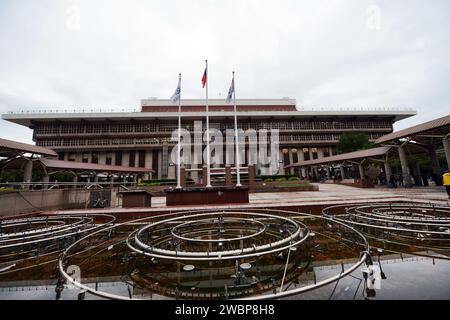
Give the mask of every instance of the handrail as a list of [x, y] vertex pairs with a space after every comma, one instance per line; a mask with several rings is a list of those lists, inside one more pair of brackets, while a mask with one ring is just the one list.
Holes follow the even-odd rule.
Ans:
[[[117, 112], [140, 113], [141, 111], [137, 109], [133, 108], [102, 108], [82, 107], [73, 109], [73, 107], [69, 108], [65, 107], [52, 107], [49, 109], [25, 109], [18, 111], [8, 111], [7, 114], [37, 114], [41, 113], [46, 114], [55, 114], [78, 113], [94, 113]], [[396, 111], [402, 112], [411, 111], [416, 111], [410, 107], [361, 107], [339, 106], [300, 106], [296, 111], [355, 111], [353, 112], [362, 111], [389, 111], [387, 112]], [[245, 112], [244, 110], [239, 112]]]

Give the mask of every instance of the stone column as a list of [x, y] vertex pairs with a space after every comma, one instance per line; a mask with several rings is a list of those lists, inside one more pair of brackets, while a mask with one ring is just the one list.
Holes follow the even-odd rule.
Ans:
[[23, 178], [23, 182], [30, 183], [32, 179], [33, 161], [29, 159], [25, 160], [27, 161], [25, 165]]
[[345, 169], [343, 165], [341, 165], [340, 168], [341, 178], [344, 179], [345, 179]]
[[249, 191], [253, 191], [255, 187], [255, 173], [254, 166], [252, 165], [248, 165], [248, 185]]
[[432, 168], [432, 172], [438, 176], [439, 179], [440, 173], [440, 167], [435, 150], [431, 148], [429, 148], [428, 151], [431, 162]]
[[231, 167], [230, 165], [226, 165], [225, 168], [225, 174], [226, 186], [228, 187], [232, 187], [232, 180]]
[[281, 161], [281, 163], [277, 163], [279, 169], [278, 174], [283, 175], [285, 174], [284, 163], [284, 155], [281, 148], [280, 150], [279, 148], [279, 161]]
[[419, 186], [423, 186], [422, 180], [421, 178], [421, 174], [420, 165], [418, 161], [417, 161], [415, 165], [415, 181], [415, 185]]
[[326, 176], [327, 174], [327, 180], [330, 180], [331, 179], [330, 174], [330, 168], [327, 166], [325, 166]]
[[162, 150], [159, 150], [158, 153], [158, 170], [157, 175], [158, 179], [162, 179]]
[[110, 188], [112, 189], [114, 186], [114, 173], [110, 173]]
[[139, 167], [139, 153], [138, 151], [134, 151], [135, 155], [135, 165], [133, 166], [138, 167]]
[[43, 189], [48, 189], [49, 186], [48, 186], [50, 178], [48, 174], [45, 174], [42, 179], [43, 187]]
[[363, 180], [365, 177], [364, 169], [362, 165], [360, 163], [358, 166], [360, 179]]
[[95, 174], [94, 179], [94, 183], [98, 183], [99, 177], [98, 178], [97, 174]]
[[168, 168], [168, 179], [175, 179], [176, 177], [175, 168], [176, 170], [176, 166], [175, 164], [173, 165], [169, 165]]
[[403, 179], [405, 187], [411, 187], [412, 185], [412, 183], [409, 169], [408, 165], [407, 158], [404, 148], [405, 147], [399, 147], [398, 150], [401, 166]]
[[205, 187], [206, 187], [207, 183], [207, 166], [205, 165], [203, 165], [202, 170], [202, 186]]
[[151, 149], [147, 149], [146, 151], [145, 149], [145, 168], [148, 169], [152, 169], [152, 151]]
[[[289, 164], [292, 165], [293, 163], [293, 156], [292, 149], [288, 149], [289, 160]], [[294, 173], [294, 169], [292, 166], [289, 170], [289, 173], [292, 174]]]
[[105, 164], [106, 162], [106, 153], [104, 152], [99, 152], [99, 157], [98, 161], [100, 161], [97, 163], [101, 164]]
[[72, 181], [73, 185], [72, 184], [71, 188], [77, 188], [77, 185], [76, 185], [78, 181], [78, 177], [79, 176], [75, 175], [72, 177]]
[[[199, 175], [198, 171], [190, 171], [190, 175], [192, 179], [193, 179], [195, 183], [198, 183], [199, 179]], [[198, 165], [196, 164], [192, 164], [191, 167], [191, 169], [198, 169]]]
[[116, 153], [114, 151], [110, 151], [111, 153], [111, 164], [114, 165], [115, 165], [116, 157]]
[[387, 184], [389, 184], [389, 181], [392, 174], [392, 172], [390, 164], [386, 161], [385, 163], [384, 161], [384, 168], [386, 179]]
[[314, 176], [316, 181], [319, 181], [319, 176], [318, 172], [317, 167], [313, 167]]
[[321, 147], [322, 148], [317, 148], [317, 151], [318, 159], [324, 158], [323, 148]]
[[[299, 163], [303, 162], [304, 160], [303, 149], [300, 147], [298, 147], [297, 150], [297, 156]], [[307, 172], [305, 168], [306, 167], [301, 167], [301, 176], [302, 174], [303, 178], [307, 178]]]
[[180, 168], [180, 184], [182, 188], [185, 188], [186, 186], [186, 169], [184, 165], [182, 164]]
[[450, 145], [449, 136], [444, 136], [443, 139], [443, 143], [444, 151], [447, 163], [448, 168], [450, 171]]
[[302, 177], [306, 179], [307, 178], [307, 174], [305, 173], [307, 173], [304, 167], [301, 167], [301, 171]]
[[122, 153], [122, 166], [124, 166], [128, 167], [129, 165], [129, 152], [126, 150], [125, 149]]

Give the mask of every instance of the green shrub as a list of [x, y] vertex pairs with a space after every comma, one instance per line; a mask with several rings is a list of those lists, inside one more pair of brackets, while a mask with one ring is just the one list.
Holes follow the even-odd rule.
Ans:
[[263, 181], [265, 182], [273, 182], [273, 179], [272, 178], [268, 178]]
[[283, 181], [287, 181], [288, 180], [284, 177], [280, 178], [278, 178], [275, 180], [279, 182]]
[[288, 181], [299, 181], [300, 179], [301, 178], [295, 176], [293, 177], [288, 178]]

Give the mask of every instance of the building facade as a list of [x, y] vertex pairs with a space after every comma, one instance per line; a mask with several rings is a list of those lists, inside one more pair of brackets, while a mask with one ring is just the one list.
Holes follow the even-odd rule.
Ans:
[[[52, 149], [57, 152], [61, 160], [148, 168], [154, 170], [153, 179], [174, 178], [176, 170], [170, 159], [170, 153], [176, 142], [171, 139], [172, 133], [178, 126], [178, 106], [169, 100], [145, 99], [141, 101], [141, 110], [136, 112], [42, 112], [11, 113], [3, 115], [3, 119], [31, 128], [36, 145]], [[340, 134], [347, 132], [363, 132], [373, 141], [380, 137], [393, 131], [394, 122], [416, 114], [414, 110], [372, 109], [339, 109], [335, 110], [319, 108], [308, 110], [297, 107], [295, 99], [237, 99], [238, 119], [238, 128], [245, 130], [279, 129], [279, 162], [277, 174], [291, 173], [304, 174], [294, 167], [286, 173], [283, 166], [301, 161], [321, 158], [336, 154], [336, 147]], [[210, 99], [209, 103], [210, 127], [222, 131], [234, 129], [234, 117], [233, 106], [220, 99]], [[190, 132], [200, 120], [205, 130], [205, 100], [182, 100], [182, 127]], [[190, 177], [195, 180], [199, 179], [201, 165], [191, 165], [188, 170]], [[252, 156], [247, 141], [246, 155], [245, 164]], [[255, 159], [258, 172], [263, 173], [261, 168]], [[213, 166], [220, 167], [220, 163]]]

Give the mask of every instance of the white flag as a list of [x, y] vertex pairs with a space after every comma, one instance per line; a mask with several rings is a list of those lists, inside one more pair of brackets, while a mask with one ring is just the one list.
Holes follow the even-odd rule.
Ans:
[[174, 93], [171, 98], [171, 101], [174, 103], [178, 102], [180, 100], [181, 92], [181, 79], [179, 79], [178, 85]]
[[234, 92], [234, 79], [233, 77], [231, 85], [229, 89], [226, 101], [228, 103], [230, 103], [231, 100]]

